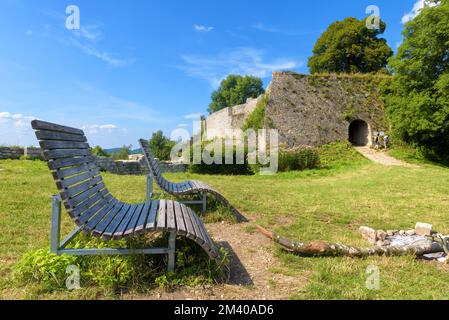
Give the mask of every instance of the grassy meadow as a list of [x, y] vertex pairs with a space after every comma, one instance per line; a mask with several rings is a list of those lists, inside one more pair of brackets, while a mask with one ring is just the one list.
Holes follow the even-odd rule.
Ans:
[[[413, 158], [414, 162], [420, 162], [420, 168], [384, 167], [370, 162], [357, 154], [352, 150], [330, 148], [322, 150], [323, 169], [283, 173], [272, 176], [218, 176], [183, 174], [167, 174], [168, 178], [177, 181], [188, 179], [202, 180], [219, 190], [243, 213], [265, 227], [297, 241], [324, 240], [359, 246], [368, 245], [357, 232], [360, 226], [365, 225], [380, 229], [412, 229], [417, 221], [433, 223], [435, 229], [443, 233], [449, 233], [449, 169]], [[449, 299], [449, 268], [429, 262], [418, 261], [411, 257], [375, 257], [364, 259], [336, 258], [308, 258], [298, 257], [276, 248], [276, 256], [285, 267], [281, 270], [272, 269], [273, 273], [282, 272], [305, 276], [308, 284], [292, 295], [291, 299]], [[57, 191], [45, 163], [39, 161], [1, 160], [0, 168], [0, 299], [44, 298], [96, 298], [98, 293], [91, 288], [82, 293], [57, 292], [32, 295], [28, 286], [17, 282], [14, 277], [14, 266], [26, 252], [48, 246], [50, 223], [50, 195]], [[102, 174], [107, 186], [116, 197], [126, 202], [142, 202], [145, 197], [145, 176], [117, 176], [110, 174]], [[377, 292], [366, 289], [366, 269], [370, 264], [380, 268], [381, 286]], [[63, 232], [71, 231], [73, 225], [64, 214]], [[394, 155], [409, 160], [413, 157], [404, 151], [394, 151]], [[255, 232], [251, 227], [247, 232]]]

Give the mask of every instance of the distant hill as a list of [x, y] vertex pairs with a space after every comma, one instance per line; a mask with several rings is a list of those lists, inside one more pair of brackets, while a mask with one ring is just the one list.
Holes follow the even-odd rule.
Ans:
[[[109, 149], [104, 149], [105, 152], [111, 155], [121, 150], [123, 148], [113, 148]], [[140, 149], [131, 150], [130, 153], [131, 154], [141, 154], [143, 153], [142, 149], [138, 148]]]

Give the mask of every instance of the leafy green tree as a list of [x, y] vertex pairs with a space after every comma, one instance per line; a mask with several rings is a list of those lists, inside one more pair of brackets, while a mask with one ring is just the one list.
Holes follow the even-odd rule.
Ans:
[[248, 98], [256, 98], [265, 92], [263, 88], [263, 83], [261, 79], [256, 77], [250, 76], [229, 75], [226, 79], [222, 81], [220, 86], [217, 90], [213, 92], [211, 97], [212, 101], [208, 108], [209, 113], [213, 113], [222, 109], [233, 106], [242, 104], [246, 102]]
[[154, 156], [160, 160], [170, 160], [170, 154], [172, 149], [175, 145], [175, 142], [172, 141], [168, 138], [164, 136], [162, 131], [158, 131], [154, 133], [153, 133], [152, 137], [149, 141], [149, 144], [152, 152]]
[[104, 150], [104, 149], [99, 146], [97, 146], [93, 148], [92, 147], [91, 151], [93, 155], [100, 157], [110, 157], [110, 155], [105, 151]]
[[449, 160], [449, 0], [441, 0], [438, 6], [424, 8], [416, 18], [406, 24], [403, 33], [403, 44], [399, 47], [397, 55], [391, 59], [389, 65], [394, 76], [392, 82], [386, 89], [387, 110], [396, 136], [408, 143], [422, 148], [428, 156], [432, 156], [438, 160]]
[[350, 17], [342, 21], [337, 21], [330, 25], [317, 41], [313, 50], [313, 56], [309, 58], [309, 68], [311, 73], [365, 73], [376, 72], [385, 68], [389, 57], [393, 56], [393, 51], [388, 45], [385, 39], [378, 38], [379, 35], [384, 33], [386, 29], [386, 24], [380, 20], [380, 29], [376, 30], [366, 28], [366, 20], [360, 20]]
[[132, 145], [126, 146], [125, 144], [119, 151], [114, 153], [111, 157], [115, 160], [129, 160], [130, 150], [132, 149]]

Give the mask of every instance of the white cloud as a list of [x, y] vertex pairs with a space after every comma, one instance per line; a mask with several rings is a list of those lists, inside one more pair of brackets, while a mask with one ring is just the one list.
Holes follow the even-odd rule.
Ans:
[[80, 30], [74, 30], [75, 37], [82, 38], [91, 42], [95, 42], [99, 41], [103, 39], [103, 34], [98, 25], [88, 25], [84, 26], [85, 25], [81, 26]]
[[208, 26], [194, 24], [196, 25], [193, 26], [196, 31], [201, 32], [209, 32], [213, 30], [215, 28]]
[[92, 56], [101, 60], [112, 66], [116, 67], [120, 67], [128, 65], [134, 63], [136, 59], [121, 59], [113, 57], [109, 52], [103, 52], [99, 50], [94, 46], [90, 44], [84, 44], [73, 38], [69, 39], [70, 44], [80, 49], [84, 53], [90, 56]]
[[185, 119], [193, 120], [196, 120], [201, 119], [199, 118], [205, 114], [202, 113], [191, 113], [184, 116]]
[[28, 36], [32, 36], [33, 35], [33, 31], [31, 29], [27, 29], [29, 30], [26, 30], [25, 34]]
[[9, 119], [11, 116], [12, 115], [8, 112], [0, 112], [0, 118], [3, 119]]
[[303, 63], [287, 58], [279, 58], [272, 61], [266, 61], [264, 57], [266, 53], [262, 50], [251, 48], [235, 48], [223, 52], [215, 56], [208, 57], [195, 55], [184, 55], [180, 57], [186, 64], [179, 67], [186, 71], [189, 75], [201, 78], [207, 80], [215, 88], [219, 86], [220, 82], [230, 74], [251, 75], [263, 78], [270, 76], [273, 71], [279, 70], [292, 69], [303, 65]]
[[414, 19], [420, 12], [424, 7], [428, 6], [433, 7], [437, 5], [436, 3], [429, 3], [428, 0], [417, 0], [414, 5], [412, 9], [409, 13], [404, 14], [404, 15], [402, 18], [402, 23], [405, 24], [410, 21]]
[[111, 133], [114, 131], [112, 130], [118, 129], [118, 126], [111, 124], [106, 124], [102, 125], [96, 124], [89, 124], [91, 125], [86, 125], [82, 127], [82, 131], [83, 130], [88, 134], [97, 134], [101, 132]]

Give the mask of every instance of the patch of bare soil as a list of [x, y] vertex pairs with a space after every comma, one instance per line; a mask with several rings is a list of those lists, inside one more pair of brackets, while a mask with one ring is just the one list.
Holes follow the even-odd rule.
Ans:
[[145, 296], [137, 295], [132, 295], [124, 298], [131, 299], [197, 300], [207, 299], [216, 300], [234, 300], [238, 299], [255, 300], [273, 299], [275, 300], [288, 299], [291, 295], [300, 290], [307, 284], [307, 274], [298, 274], [291, 277], [291, 273], [283, 272], [285, 270], [277, 259], [273, 256], [274, 246], [270, 241], [257, 232], [249, 233], [249, 223], [244, 223], [233, 225], [223, 223], [207, 224], [207, 229], [218, 244], [224, 246], [230, 251], [230, 280], [225, 284], [210, 285], [193, 288], [179, 288], [173, 291], [169, 291], [157, 289]]

